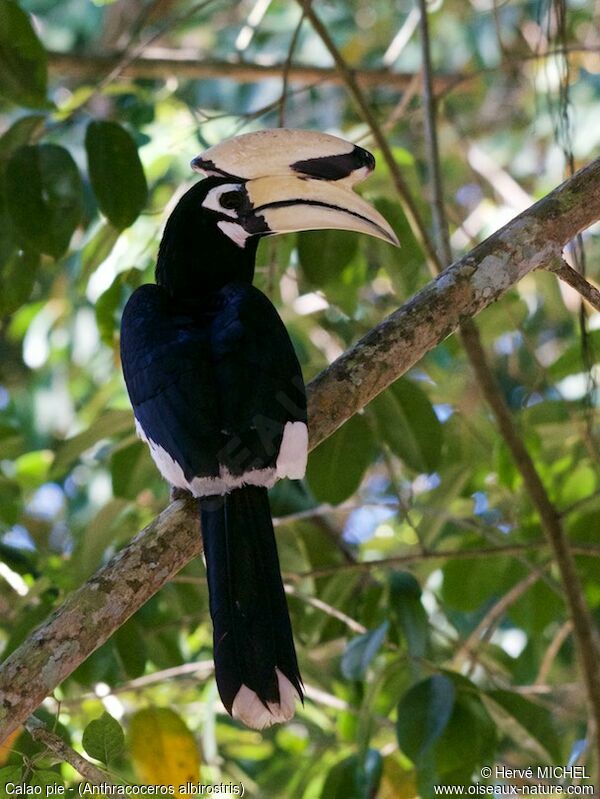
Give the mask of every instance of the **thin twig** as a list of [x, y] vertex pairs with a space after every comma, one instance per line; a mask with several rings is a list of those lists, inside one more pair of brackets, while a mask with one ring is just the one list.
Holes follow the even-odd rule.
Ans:
[[33, 740], [43, 744], [55, 755], [63, 761], [70, 764], [88, 783], [97, 786], [114, 786], [105, 772], [101, 770], [73, 749], [59, 736], [54, 732], [50, 730], [35, 716], [31, 716], [23, 724]]
[[[545, 539], [537, 540], [525, 544], [490, 547], [482, 547], [454, 550], [443, 550], [422, 552], [418, 550], [412, 553], [384, 558], [365, 561], [357, 561], [353, 563], [341, 563], [308, 571], [296, 573], [290, 572], [285, 573], [285, 578], [292, 581], [301, 581], [308, 578], [319, 578], [333, 575], [343, 571], [372, 571], [379, 568], [387, 569], [424, 561], [472, 559], [519, 555], [526, 552], [536, 552], [542, 547], [549, 546]], [[586, 557], [600, 557], [600, 545], [574, 545], [571, 549], [574, 554]], [[527, 568], [533, 568], [532, 564], [527, 563]], [[200, 578], [189, 578], [196, 581]]]
[[532, 572], [510, 588], [485, 614], [479, 623], [459, 647], [452, 659], [454, 668], [460, 671], [464, 660], [469, 657], [473, 663], [477, 648], [483, 643], [489, 641], [497, 626], [504, 616], [506, 612], [539, 578], [538, 573]]
[[312, 607], [321, 611], [327, 615], [340, 621], [355, 633], [362, 634], [367, 633], [369, 629], [351, 617], [317, 597], [309, 596], [299, 591], [294, 586], [288, 585], [284, 586], [286, 593], [296, 597]]
[[301, 12], [300, 18], [295, 29], [291, 39], [286, 60], [283, 66], [282, 73], [282, 87], [278, 111], [278, 123], [280, 127], [284, 127], [285, 121], [285, 112], [288, 95], [288, 89], [293, 57], [304, 20], [304, 12]]
[[562, 646], [572, 632], [573, 628], [572, 620], [568, 620], [559, 628], [545, 654], [536, 678], [534, 682], [535, 685], [545, 684], [547, 680], [550, 670]]
[[593, 285], [581, 274], [570, 266], [563, 258], [558, 258], [555, 262], [547, 267], [547, 270], [552, 272], [579, 293], [596, 311], [600, 312], [600, 290]]
[[[48, 64], [50, 71], [55, 74], [83, 80], [94, 80], [101, 74], [107, 74], [117, 69], [120, 77], [164, 80], [170, 77], [181, 79], [232, 79], [244, 84], [281, 77], [283, 64], [279, 63], [270, 65], [203, 58], [198, 52], [154, 47], [147, 47], [142, 55], [124, 64], [124, 53], [120, 51], [109, 54], [79, 54], [48, 51]], [[384, 69], [363, 69], [356, 72], [356, 80], [366, 88], [381, 86], [397, 91], [402, 91], [409, 87], [414, 78], [414, 73], [399, 73]], [[321, 83], [341, 85], [343, 81], [335, 68], [293, 64], [289, 68], [289, 82], [306, 84]], [[450, 75], [439, 79], [437, 87], [440, 91], [455, 82], [459, 76]]]

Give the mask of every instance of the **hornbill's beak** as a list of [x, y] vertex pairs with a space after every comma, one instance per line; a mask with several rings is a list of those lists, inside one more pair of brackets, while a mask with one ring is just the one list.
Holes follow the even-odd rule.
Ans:
[[396, 245], [398, 240], [391, 226], [374, 208], [352, 191], [354, 185], [368, 176], [375, 166], [375, 160], [368, 151], [336, 137], [310, 131], [277, 129], [246, 134], [221, 143], [207, 150], [192, 161], [192, 168], [197, 171], [243, 181], [247, 197], [247, 206], [239, 215], [239, 223], [250, 233], [271, 234], [313, 229], [338, 229], [363, 232]]

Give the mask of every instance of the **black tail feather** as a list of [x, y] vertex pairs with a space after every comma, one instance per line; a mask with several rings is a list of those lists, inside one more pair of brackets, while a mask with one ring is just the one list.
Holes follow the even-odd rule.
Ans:
[[202, 530], [209, 588], [210, 610], [213, 623], [214, 655], [217, 684], [222, 701], [230, 714], [239, 689], [244, 685], [255, 693], [264, 707], [280, 701], [280, 684], [276, 670], [284, 674], [302, 699], [302, 684], [297, 662], [286, 599], [281, 576], [266, 487], [245, 486], [224, 496], [205, 497], [200, 500]]

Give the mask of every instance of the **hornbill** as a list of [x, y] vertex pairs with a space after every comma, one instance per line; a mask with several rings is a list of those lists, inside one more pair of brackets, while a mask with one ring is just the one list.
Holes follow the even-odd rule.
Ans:
[[302, 479], [306, 466], [308, 446], [306, 399], [301, 370], [286, 329], [270, 300], [252, 285], [257, 247], [260, 237], [298, 230], [332, 228], [364, 232], [397, 245], [396, 235], [382, 216], [351, 190], [375, 168], [370, 152], [333, 136], [306, 131], [279, 129], [246, 134], [211, 147], [192, 161], [192, 168], [206, 175], [182, 196], [166, 223], [156, 266], [156, 284], [141, 285], [131, 296], [123, 312], [121, 335], [122, 365], [138, 431], [163, 477], [174, 487], [189, 491], [199, 502], [213, 628], [216, 681], [226, 711], [256, 730], [290, 719], [303, 692], [277, 554], [267, 491], [280, 478]]

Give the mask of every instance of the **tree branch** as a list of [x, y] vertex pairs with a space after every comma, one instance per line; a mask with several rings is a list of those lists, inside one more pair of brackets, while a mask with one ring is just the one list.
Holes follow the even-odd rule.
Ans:
[[[573, 237], [600, 218], [600, 157], [447, 269], [326, 369], [309, 385], [309, 419], [312, 447], [316, 446], [457, 328], [459, 323], [492, 303], [532, 270], [547, 265]], [[175, 573], [200, 551], [199, 521], [194, 501], [177, 500], [158, 516], [136, 538], [76, 592], [4, 662], [0, 670], [0, 741], [23, 722], [54, 689]]]
[[549, 265], [547, 269], [557, 275], [561, 280], [569, 285], [579, 293], [596, 311], [600, 312], [600, 290], [590, 283], [584, 276], [574, 269], [562, 258], [558, 258], [555, 263]]
[[107, 774], [95, 766], [73, 749], [58, 735], [50, 730], [36, 717], [32, 716], [26, 721], [24, 726], [33, 740], [43, 744], [55, 755], [63, 761], [69, 763], [87, 782], [97, 786], [112, 785], [111, 781]]
[[[196, 52], [155, 48], [146, 48], [143, 54], [132, 59], [131, 55], [120, 51], [108, 54], [77, 54], [52, 51], [48, 52], [48, 66], [52, 74], [86, 80], [97, 81], [99, 75], [112, 74], [117, 69], [120, 76], [164, 80], [170, 77], [182, 79], [232, 79], [239, 83], [248, 83], [271, 79], [281, 80], [284, 64], [267, 65], [243, 62], [208, 60], [201, 59]], [[354, 72], [357, 81], [366, 88], [383, 87], [400, 91], [407, 89], [414, 79], [414, 73], [399, 73], [384, 69], [361, 69]], [[287, 82], [308, 84], [323, 83], [341, 85], [344, 81], [335, 68], [319, 67], [304, 65], [290, 65], [287, 69]], [[436, 77], [436, 90], [443, 91], [464, 78], [460, 74]]]

